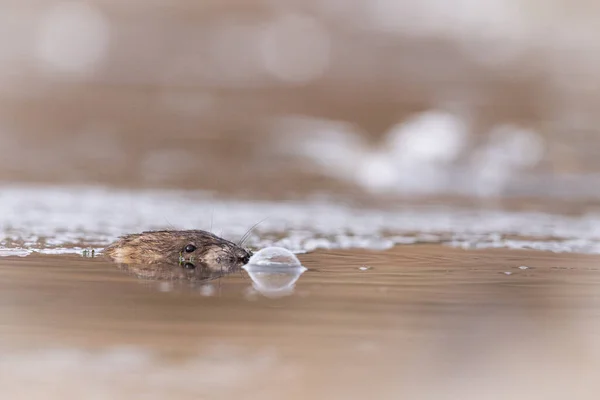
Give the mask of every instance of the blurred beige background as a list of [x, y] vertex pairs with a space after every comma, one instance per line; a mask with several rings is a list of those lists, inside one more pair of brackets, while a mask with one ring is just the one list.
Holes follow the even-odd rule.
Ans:
[[2, 0], [0, 16], [0, 180], [11, 181], [98, 183], [111, 185], [198, 188], [238, 194], [291, 194], [318, 191], [403, 195], [462, 195], [484, 197], [503, 195], [600, 197], [597, 182], [599, 142], [597, 131], [600, 74], [599, 5], [592, 1], [490, 0], [395, 0], [261, 0], [235, 1], [143, 0], [66, 1]]

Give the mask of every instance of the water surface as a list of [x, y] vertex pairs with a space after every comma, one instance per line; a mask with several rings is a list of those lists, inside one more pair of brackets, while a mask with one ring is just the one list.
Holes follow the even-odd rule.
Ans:
[[97, 258], [84, 258], [74, 255], [36, 255], [0, 258], [0, 386], [4, 397], [37, 399], [74, 397], [113, 398], [264, 398], [397, 398], [401, 395], [422, 398], [541, 398], [592, 398], [599, 388], [595, 377], [600, 358], [598, 346], [600, 270], [598, 256], [501, 249], [465, 250], [426, 244], [400, 246], [385, 251], [331, 250], [299, 255], [307, 270], [287, 297], [268, 298], [255, 291], [245, 271], [202, 283], [148, 281], [132, 276]]

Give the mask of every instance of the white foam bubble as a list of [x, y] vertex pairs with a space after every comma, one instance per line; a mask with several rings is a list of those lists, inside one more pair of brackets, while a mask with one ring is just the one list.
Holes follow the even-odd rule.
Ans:
[[266, 296], [271, 297], [280, 297], [292, 294], [294, 289], [295, 284], [300, 277], [307, 269], [303, 267], [297, 257], [290, 251], [284, 248], [278, 247], [267, 247], [259, 251], [252, 256], [248, 264], [242, 268], [246, 271], [252, 280], [254, 289]]
[[471, 166], [472, 176], [470, 187], [473, 192], [482, 196], [497, 195], [502, 193], [518, 171], [527, 168], [533, 167], [541, 161], [545, 150], [545, 144], [541, 135], [533, 130], [507, 124], [495, 126], [490, 132], [488, 142], [474, 153], [471, 158], [472, 168]]
[[[81, 253], [84, 248], [99, 249], [124, 234], [151, 229], [211, 229], [211, 214], [216, 216], [213, 230], [232, 240], [237, 240], [254, 224], [268, 216], [248, 239], [247, 245], [257, 248], [280, 246], [297, 253], [318, 249], [349, 248], [386, 249], [397, 243], [437, 242], [457, 246], [476, 246], [522, 248], [556, 251], [600, 254], [600, 214], [590, 213], [575, 217], [534, 212], [514, 212], [437, 207], [395, 207], [385, 210], [362, 208], [358, 210], [331, 200], [284, 202], [257, 202], [221, 199], [216, 203], [210, 194], [200, 192], [111, 190], [98, 187], [61, 187], [3, 186], [0, 195], [0, 242], [5, 243], [0, 255], [26, 255], [34, 251], [48, 254]], [[531, 239], [518, 241], [504, 238], [515, 235], [524, 236]]]
[[386, 191], [397, 186], [401, 172], [397, 167], [391, 155], [388, 152], [378, 151], [365, 155], [362, 159], [359, 167], [356, 173], [356, 182], [361, 186], [371, 191]]
[[456, 159], [465, 145], [467, 134], [467, 128], [465, 122], [458, 116], [444, 112], [432, 110], [418, 115], [392, 128], [388, 133], [385, 147], [389, 148], [395, 158], [404, 160], [408, 158], [417, 162], [450, 162]]
[[300, 262], [296, 256], [293, 253], [286, 249], [281, 247], [266, 247], [253, 254], [249, 261], [250, 265], [274, 267], [283, 266], [288, 267], [301, 266]]
[[490, 150], [486, 156], [493, 158], [497, 162], [509, 164], [516, 167], [529, 167], [534, 166], [542, 159], [545, 149], [545, 145], [542, 137], [536, 131], [509, 124], [505, 124], [494, 127], [490, 133]]
[[387, 134], [385, 140], [377, 147], [370, 145], [356, 132], [356, 128], [348, 124], [333, 121], [315, 120], [307, 121], [297, 118], [280, 119], [275, 125], [278, 132], [285, 132], [282, 142], [278, 147], [278, 151], [300, 155], [309, 159], [330, 176], [357, 184], [362, 188], [372, 192], [429, 193], [442, 192], [449, 188], [448, 170], [451, 163], [458, 158], [468, 139], [467, 123], [460, 117], [444, 111], [431, 110], [417, 115], [410, 119], [391, 128]]
[[29, 255], [33, 252], [32, 251], [28, 249], [18, 248], [4, 248], [0, 246], [0, 257], [13, 256], [24, 257]]

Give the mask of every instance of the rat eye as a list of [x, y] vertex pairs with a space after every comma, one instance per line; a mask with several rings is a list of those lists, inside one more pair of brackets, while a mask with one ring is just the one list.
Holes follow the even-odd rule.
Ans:
[[196, 250], [196, 247], [194, 245], [190, 244], [188, 244], [184, 249], [185, 252], [190, 253]]

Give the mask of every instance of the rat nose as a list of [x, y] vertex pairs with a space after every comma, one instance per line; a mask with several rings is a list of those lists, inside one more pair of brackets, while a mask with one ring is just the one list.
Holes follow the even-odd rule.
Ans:
[[250, 256], [248, 253], [243, 253], [245, 254], [241, 254], [238, 256], [238, 260], [244, 264], [247, 264], [249, 262]]

